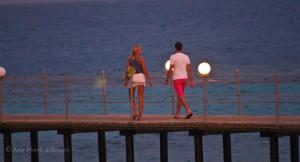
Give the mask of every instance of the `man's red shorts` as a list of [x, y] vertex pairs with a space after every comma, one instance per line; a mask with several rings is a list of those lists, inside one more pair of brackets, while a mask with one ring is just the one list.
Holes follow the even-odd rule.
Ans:
[[187, 81], [187, 79], [176, 79], [178, 80], [173, 80], [173, 85], [176, 92], [178, 96], [182, 97], [183, 95], [184, 97], [184, 92]]

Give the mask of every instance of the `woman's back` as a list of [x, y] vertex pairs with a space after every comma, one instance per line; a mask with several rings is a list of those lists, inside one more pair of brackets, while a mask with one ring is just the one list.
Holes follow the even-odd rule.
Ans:
[[130, 56], [128, 60], [130, 66], [131, 66], [135, 69], [136, 73], [144, 73], [143, 71], [142, 62], [141, 64], [142, 56]]

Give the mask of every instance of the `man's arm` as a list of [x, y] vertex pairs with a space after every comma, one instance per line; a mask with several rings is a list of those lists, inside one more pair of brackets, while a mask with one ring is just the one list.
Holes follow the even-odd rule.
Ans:
[[187, 63], [186, 68], [188, 74], [189, 84], [192, 89], [194, 86], [193, 78], [192, 73], [192, 69], [190, 64], [188, 64]]
[[166, 80], [166, 84], [168, 84], [169, 78], [171, 78], [173, 71], [172, 69], [174, 69], [174, 65], [172, 64], [171, 64], [169, 69], [167, 73]]

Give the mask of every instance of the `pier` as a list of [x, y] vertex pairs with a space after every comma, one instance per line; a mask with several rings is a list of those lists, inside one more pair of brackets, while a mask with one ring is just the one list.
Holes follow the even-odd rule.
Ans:
[[[64, 115], [4, 115], [0, 126], [1, 131], [4, 135], [4, 148], [11, 148], [11, 134], [17, 132], [30, 132], [31, 136], [31, 148], [38, 148], [38, 131], [44, 131], [55, 130], [63, 136], [64, 142], [65, 154], [65, 162], [72, 162], [72, 144], [71, 139], [73, 133], [98, 132], [99, 156], [99, 162], [106, 162], [105, 132], [110, 131], [119, 131], [121, 135], [126, 136], [126, 156], [127, 162], [134, 162], [134, 145], [133, 143], [135, 134], [150, 133], [160, 133], [161, 162], [168, 162], [168, 150], [167, 146], [168, 140], [168, 132], [183, 131], [187, 131], [192, 136], [194, 136], [195, 161], [199, 162], [203, 161], [203, 150], [202, 137], [206, 135], [219, 134], [223, 135], [224, 162], [231, 162], [231, 144], [230, 135], [233, 133], [260, 132], [262, 137], [268, 137], [270, 140], [270, 161], [274, 162], [279, 161], [279, 151], [278, 138], [285, 136], [289, 136], [291, 140], [291, 161], [295, 162], [299, 161], [298, 136], [300, 133], [300, 116], [280, 117], [280, 124], [276, 124], [274, 116], [208, 116], [205, 122], [203, 116], [194, 116], [191, 120], [179, 119], [173, 119], [172, 116], [158, 115], [145, 115], [142, 121], [134, 121], [128, 120], [129, 115], [70, 115], [67, 122]], [[11, 162], [12, 152], [5, 151], [5, 162]], [[38, 152], [32, 152], [32, 162], [38, 162]]]
[[[131, 120], [130, 113], [126, 114], [114, 114], [109, 112], [111, 104], [115, 102], [123, 104], [121, 98], [110, 100], [111, 95], [107, 94], [106, 86], [102, 86], [98, 91], [99, 103], [102, 104], [103, 113], [99, 114], [88, 114], [72, 113], [71, 101], [74, 93], [78, 94], [81, 89], [75, 92], [72, 86], [77, 90], [78, 86], [71, 85], [80, 82], [93, 84], [96, 78], [85, 78], [73, 77], [66, 75], [52, 79], [46, 75], [42, 76], [25, 83], [24, 79], [10, 78], [5, 79], [1, 78], [0, 87], [0, 110], [1, 114], [0, 127], [0, 131], [3, 135], [4, 158], [4, 162], [12, 162], [13, 153], [10, 148], [13, 148], [12, 143], [12, 134], [20, 132], [30, 132], [30, 142], [32, 150], [37, 150], [39, 145], [38, 141], [39, 131], [57, 131], [58, 136], [62, 136], [64, 143], [64, 158], [65, 162], [72, 162], [72, 135], [78, 133], [96, 132], [98, 135], [98, 142], [99, 162], [106, 162], [106, 132], [113, 131], [118, 131], [121, 136], [125, 136], [126, 150], [126, 162], [134, 162], [134, 136], [138, 134], [149, 134], [154, 133], [160, 135], [160, 162], [168, 162], [168, 133], [173, 132], [186, 132], [194, 138], [194, 145], [190, 147], [194, 149], [195, 162], [204, 162], [203, 143], [203, 136], [216, 135], [222, 135], [223, 143], [223, 152], [224, 162], [232, 162], [231, 143], [231, 135], [237, 133], [243, 133], [256, 132], [260, 133], [261, 138], [269, 138], [270, 162], [279, 162], [279, 145], [278, 141], [280, 137], [288, 136], [290, 139], [290, 152], [291, 162], [299, 162], [299, 144], [298, 137], [300, 133], [300, 115], [282, 115], [280, 110], [282, 103], [293, 103], [297, 105], [298, 101], [291, 98], [284, 100], [286, 96], [291, 96], [291, 92], [287, 94], [280, 91], [280, 85], [287, 83], [298, 84], [298, 80], [280, 80], [276, 79], [272, 80], [263, 80], [259, 83], [272, 85], [273, 90], [270, 97], [267, 97], [258, 101], [250, 101], [256, 104], [258, 102], [262, 104], [272, 104], [274, 108], [273, 114], [253, 115], [246, 114], [241, 105], [243, 102], [240, 88], [244, 83], [257, 84], [257, 82], [249, 81], [241, 81], [237, 75], [234, 81], [226, 81], [206, 80], [204, 85], [200, 80], [198, 85], [206, 91], [200, 92], [204, 95], [198, 96], [197, 102], [201, 102], [201, 108], [204, 109], [202, 113], [195, 114], [190, 120], [182, 119], [174, 119], [172, 113], [174, 110], [174, 97], [172, 93], [169, 97], [170, 101], [171, 113], [165, 114], [145, 114], [140, 122]], [[234, 101], [229, 102], [236, 105], [237, 114], [209, 114], [209, 103], [217, 100], [208, 100], [212, 98], [206, 90], [210, 84], [215, 84], [220, 82], [234, 87], [233, 92]], [[43, 109], [42, 113], [11, 113], [4, 111], [7, 105], [18, 103], [26, 103], [26, 101], [40, 104], [39, 110]], [[62, 107], [63, 113], [50, 113], [51, 107], [51, 95], [53, 89], [60, 89], [57, 93], [63, 94], [59, 96], [53, 95], [57, 98], [63, 98], [63, 102], [59, 103]], [[18, 92], [24, 92], [24, 87], [27, 88], [27, 97], [16, 95], [15, 91], [11, 92], [5, 92], [6, 89], [12, 89], [19, 88]], [[39, 151], [31, 151], [31, 162], [39, 162]], [[27, 98], [28, 96], [35, 94], [43, 99], [41, 102]], [[49, 88], [50, 86], [59, 83], [60, 88]], [[224, 104], [228, 102], [218, 98], [219, 104]], [[156, 104], [149, 101], [145, 101], [145, 104]], [[34, 87], [37, 83], [35, 82], [40, 82], [40, 87]], [[37, 93], [36, 90], [40, 88], [43, 89]]]

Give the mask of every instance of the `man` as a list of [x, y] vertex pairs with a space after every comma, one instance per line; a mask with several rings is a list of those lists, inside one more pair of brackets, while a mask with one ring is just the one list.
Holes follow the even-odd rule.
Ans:
[[176, 52], [170, 58], [170, 67], [167, 73], [166, 84], [168, 84], [168, 81], [172, 74], [173, 72], [173, 85], [175, 90], [177, 94], [177, 106], [176, 113], [174, 117], [176, 119], [180, 119], [179, 115], [181, 110], [181, 106], [183, 105], [186, 111], [187, 115], [186, 115], [185, 119], [187, 119], [191, 118], [193, 114], [188, 104], [184, 95], [184, 91], [186, 84], [187, 80], [189, 80], [189, 85], [192, 89], [194, 86], [191, 67], [190, 62], [190, 60], [188, 56], [181, 51], [183, 47], [181, 42], [176, 42], [175, 46]]

